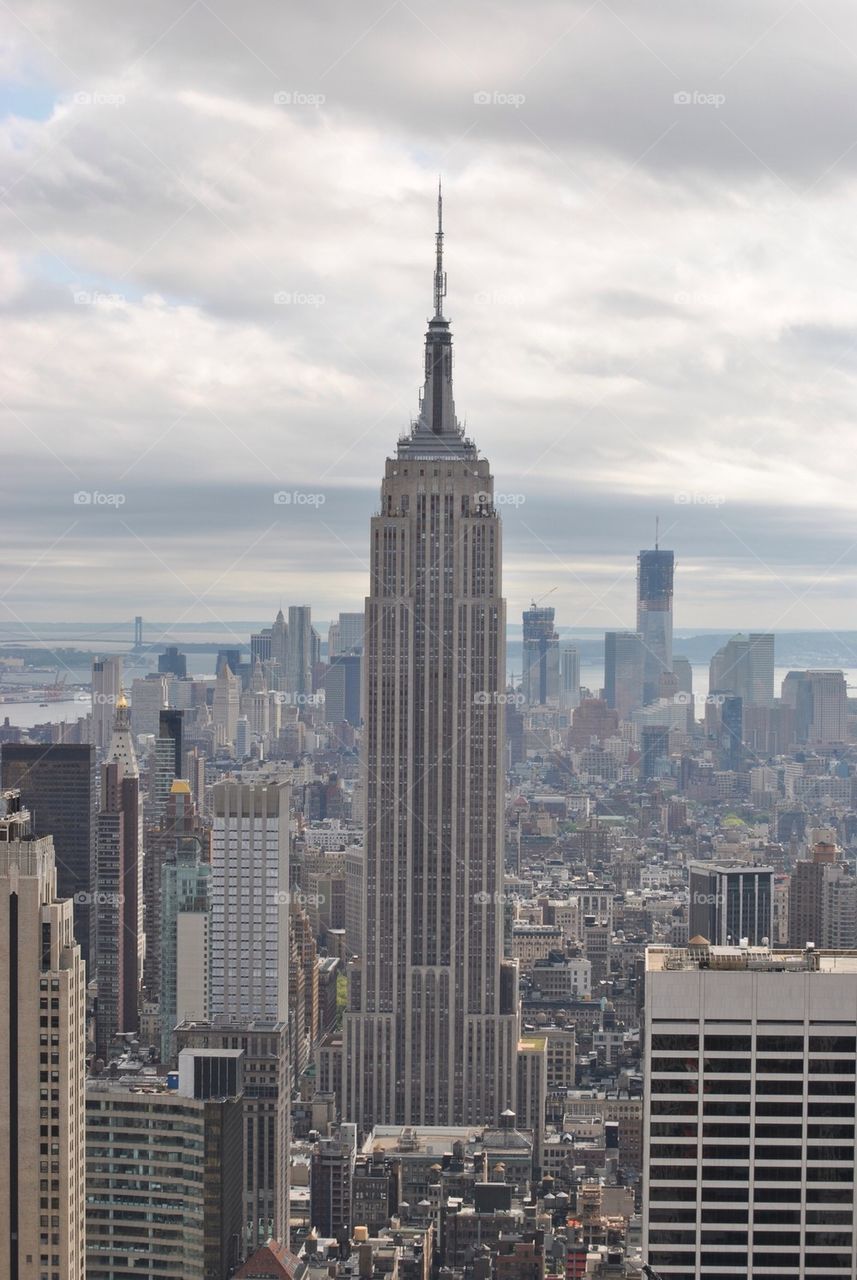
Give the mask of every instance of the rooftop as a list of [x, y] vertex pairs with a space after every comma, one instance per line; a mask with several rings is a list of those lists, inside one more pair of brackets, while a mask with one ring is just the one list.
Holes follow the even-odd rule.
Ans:
[[713, 946], [702, 943], [686, 947], [650, 946], [646, 948], [646, 972], [679, 971], [705, 969], [724, 971], [747, 970], [773, 972], [779, 971], [798, 972], [804, 971], [836, 974], [857, 974], [857, 951], [820, 950], [810, 946], [805, 949], [786, 949], [776, 950], [763, 946]]

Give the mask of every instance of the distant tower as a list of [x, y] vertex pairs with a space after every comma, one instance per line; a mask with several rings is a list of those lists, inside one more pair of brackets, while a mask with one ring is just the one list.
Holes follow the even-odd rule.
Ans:
[[439, 205], [434, 313], [425, 339], [425, 381], [418, 418], [386, 463], [379, 512], [370, 523], [371, 580], [365, 615], [364, 716], [361, 773], [366, 802], [363, 925], [364, 953], [349, 973], [349, 1006], [344, 1018], [343, 1115], [366, 1133], [374, 1124], [431, 1125], [497, 1124], [502, 1111], [515, 1103], [519, 1024], [516, 962], [503, 962], [504, 763], [505, 605], [502, 595], [501, 524], [494, 502], [491, 469], [457, 422], [453, 403], [451, 330], [442, 308], [446, 290]]
[[633, 712], [642, 705], [643, 694], [644, 651], [640, 635], [630, 632], [606, 632], [605, 637], [605, 699], [608, 706], [618, 711], [620, 721], [630, 721]]
[[139, 651], [143, 646], [143, 619], [141, 615], [136, 615], [134, 621], [134, 650]]
[[663, 550], [656, 546], [654, 550], [639, 551], [637, 563], [637, 632], [641, 636], [644, 652], [643, 700], [646, 705], [658, 699], [661, 673], [672, 669], [673, 603], [674, 551]]
[[311, 622], [311, 610], [309, 606], [289, 606], [289, 613], [286, 662], [286, 688], [289, 693], [299, 698], [303, 698], [312, 692], [313, 639], [313, 630]]
[[220, 732], [223, 742], [234, 747], [236, 737], [240, 707], [240, 699], [241, 683], [228, 664], [224, 664], [216, 677], [213, 707], [213, 723]]
[[123, 659], [121, 655], [93, 659], [92, 666], [92, 719], [94, 744], [99, 749], [104, 749], [109, 745], [115, 713], [116, 702], [122, 686]]
[[523, 664], [522, 691], [527, 705], [559, 705], [559, 638], [554, 625], [556, 611], [551, 607], [538, 608], [534, 601], [530, 609], [523, 612]]

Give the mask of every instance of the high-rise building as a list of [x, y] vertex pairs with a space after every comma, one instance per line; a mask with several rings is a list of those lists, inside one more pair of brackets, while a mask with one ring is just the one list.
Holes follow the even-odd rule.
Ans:
[[177, 646], [167, 646], [158, 659], [158, 673], [171, 675], [179, 679], [185, 679], [187, 675], [187, 656], [180, 652]]
[[181, 1078], [178, 1090], [170, 1089], [156, 1079], [137, 1084], [107, 1075], [88, 1079], [86, 1093], [87, 1280], [115, 1280], [124, 1275], [157, 1276], [169, 1280], [227, 1280], [245, 1253], [242, 1189], [243, 1106], [239, 1071], [234, 1095], [225, 1091], [228, 1082], [221, 1080], [216, 1098], [194, 1089], [195, 1072], [183, 1090]]
[[260, 632], [251, 634], [250, 641], [250, 664], [253, 668], [257, 662], [268, 663], [272, 660], [272, 648], [273, 628], [263, 628]]
[[117, 703], [113, 736], [102, 771], [101, 800], [96, 829], [96, 857], [92, 916], [94, 943], [93, 975], [99, 984], [96, 1011], [96, 1051], [103, 1059], [116, 1032], [135, 1032], [138, 1027], [138, 1009], [144, 949], [143, 920], [143, 845], [138, 766], [131, 737], [129, 710], [123, 695]]
[[818, 947], [851, 949], [857, 945], [857, 882], [837, 846], [831, 840], [816, 840], [811, 847], [809, 858], [799, 859], [795, 864], [789, 888], [789, 942], [792, 946], [803, 947], [810, 943]]
[[234, 746], [237, 732], [240, 707], [241, 682], [227, 663], [223, 663], [216, 678], [212, 718], [220, 740], [224, 744]]
[[639, 770], [640, 780], [644, 782], [654, 780], [667, 770], [670, 752], [669, 739], [669, 727], [661, 725], [645, 725], [640, 729], [641, 755]]
[[[173, 1058], [173, 1031], [178, 1023], [187, 1020], [195, 1022], [209, 1020], [210, 1005], [211, 864], [203, 857], [202, 842], [192, 835], [176, 836], [174, 855], [162, 865], [161, 878], [159, 943], [161, 947], [159, 1008], [161, 1031], [161, 1060], [169, 1063]], [[187, 783], [178, 780], [175, 786], [187, 788]]]
[[857, 1046], [857, 956], [815, 950], [773, 953], [767, 948], [649, 947], [646, 954], [644, 1105], [643, 1257], [664, 1280], [723, 1277], [741, 1278], [851, 1277], [854, 1268], [854, 1164], [855, 1050]]
[[172, 678], [166, 675], [149, 673], [144, 679], [133, 679], [131, 687], [131, 732], [135, 737], [142, 734], [158, 735], [159, 719], [160, 711], [169, 705], [169, 684]]
[[245, 1237], [249, 1251], [273, 1237], [287, 1246], [289, 1241], [289, 1130], [290, 1067], [288, 1049], [288, 1028], [286, 1022], [228, 1018], [204, 1022], [183, 1022], [176, 1028], [175, 1041], [178, 1052], [190, 1048], [218, 1050], [237, 1049], [243, 1050], [244, 1122], [243, 1167]]
[[580, 704], [580, 656], [579, 651], [576, 647], [569, 645], [561, 645], [559, 653], [559, 697], [560, 707], [564, 710], [572, 710]]
[[30, 812], [34, 837], [52, 836], [54, 848], [58, 898], [72, 898], [74, 904], [74, 931], [84, 961], [88, 966], [90, 957], [90, 910], [94, 870], [96, 807], [96, 751], [93, 745], [6, 743], [0, 752], [0, 768], [2, 789], [20, 789], [22, 806]]
[[745, 938], [752, 947], [772, 942], [773, 867], [752, 864], [692, 862], [688, 864], [689, 912], [688, 935], [691, 939], [698, 936], [715, 945], [738, 944]]
[[35, 837], [19, 791], [7, 790], [0, 798], [0, 1014], [2, 1048], [0, 1070], [0, 1275], [18, 1280], [85, 1280], [84, 1098], [86, 1017], [84, 968], [73, 932], [72, 902], [58, 897], [53, 845], [49, 836]]
[[425, 383], [418, 417], [385, 468], [379, 514], [370, 521], [371, 586], [365, 612], [362, 784], [366, 804], [363, 954], [349, 972], [349, 1003], [344, 1020], [344, 1116], [366, 1133], [376, 1124], [458, 1124], [492, 1122], [515, 1101], [519, 1022], [516, 965], [503, 960], [503, 783], [504, 773], [505, 609], [502, 593], [501, 528], [489, 465], [464, 435], [453, 410], [451, 325], [443, 314], [442, 229], [438, 226], [434, 309], [425, 342]]
[[328, 636], [328, 662], [338, 656], [362, 652], [363, 647], [364, 627], [364, 613], [340, 613], [336, 622], [330, 624]]
[[643, 697], [646, 704], [658, 699], [662, 673], [672, 671], [674, 551], [663, 550], [656, 546], [653, 550], [639, 551], [637, 563], [637, 632], [641, 637], [644, 650], [644, 668]]
[[286, 783], [261, 784], [226, 781], [214, 786], [214, 825], [212, 834], [211, 1015], [284, 1020], [288, 1017], [289, 787]]
[[556, 611], [551, 607], [538, 608], [534, 601], [530, 609], [523, 612], [522, 675], [522, 691], [527, 705], [559, 705], [559, 638], [554, 625]]
[[109, 744], [111, 736], [116, 703], [122, 688], [123, 661], [120, 654], [110, 657], [94, 659], [92, 665], [92, 710], [93, 742], [97, 749], [105, 749]]
[[279, 609], [271, 630], [271, 649], [270, 656], [277, 672], [278, 688], [285, 689], [285, 684], [288, 661], [288, 625], [285, 619], [282, 609]]
[[775, 638], [772, 633], [750, 633], [749, 638], [748, 663], [748, 689], [747, 706], [770, 708], [774, 706]]
[[286, 658], [286, 691], [301, 699], [312, 692], [313, 644], [313, 630], [311, 620], [311, 610], [309, 606], [289, 606]]
[[641, 637], [634, 632], [605, 632], [605, 699], [608, 706], [615, 709], [621, 721], [630, 721], [633, 712], [643, 705], [644, 650]]
[[189, 784], [185, 779], [175, 779], [172, 784], [165, 808], [157, 823], [146, 825], [143, 875], [144, 931], [146, 942], [143, 978], [146, 1000], [156, 1002], [160, 999], [162, 948], [161, 936], [162, 916], [162, 869], [166, 863], [175, 860], [178, 849], [190, 841], [199, 849], [202, 862], [210, 861], [210, 833], [201, 818]]
[[841, 670], [788, 671], [782, 686], [782, 700], [796, 712], [796, 739], [799, 744], [822, 745], [846, 741], [847, 735], [847, 689], [844, 674]]
[[328, 724], [338, 724], [345, 722], [356, 726], [361, 722], [361, 682], [362, 658], [359, 654], [351, 653], [334, 657], [325, 675], [325, 718]]

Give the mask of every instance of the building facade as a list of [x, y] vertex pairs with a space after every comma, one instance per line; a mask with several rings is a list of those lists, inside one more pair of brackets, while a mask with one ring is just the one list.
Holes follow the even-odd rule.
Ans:
[[503, 962], [503, 782], [504, 774], [505, 608], [502, 596], [501, 530], [490, 469], [456, 421], [452, 393], [452, 340], [449, 322], [443, 315], [442, 234], [438, 231], [434, 313], [426, 335], [425, 380], [419, 417], [386, 465], [379, 512], [370, 522], [371, 589], [365, 606], [363, 784], [366, 801], [363, 954], [349, 971], [349, 1006], [344, 1019], [344, 1117], [366, 1132], [376, 1123], [428, 1124], [494, 1122], [515, 1099], [518, 1010], [516, 966]]

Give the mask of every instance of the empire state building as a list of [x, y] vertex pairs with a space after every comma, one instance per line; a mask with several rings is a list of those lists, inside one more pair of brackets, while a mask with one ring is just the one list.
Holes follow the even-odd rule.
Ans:
[[365, 608], [363, 783], [366, 804], [363, 915], [364, 954], [351, 964], [343, 1048], [344, 1116], [366, 1132], [375, 1124], [496, 1124], [505, 1108], [515, 1107], [518, 1024], [517, 963], [503, 960], [503, 841], [505, 614], [501, 578], [501, 523], [494, 506], [491, 470], [456, 420], [453, 398], [451, 328], [444, 311], [442, 206], [439, 193], [434, 305], [425, 340], [425, 380], [418, 417], [386, 463], [379, 512], [371, 519], [371, 585]]

